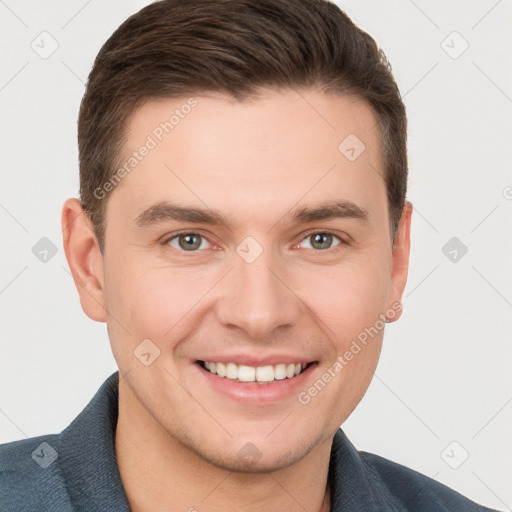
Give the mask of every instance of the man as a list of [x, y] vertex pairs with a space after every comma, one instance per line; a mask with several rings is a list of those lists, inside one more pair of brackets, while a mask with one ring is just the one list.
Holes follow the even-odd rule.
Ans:
[[102, 47], [91, 73], [79, 115], [80, 198], [66, 201], [62, 217], [65, 251], [86, 315], [106, 324], [119, 373], [109, 378], [83, 412], [63, 433], [2, 446], [2, 510], [106, 510], [159, 511], [281, 510], [336, 511], [407, 510], [422, 511], [487, 510], [433, 480], [378, 456], [357, 452], [339, 428], [365, 394], [379, 359], [385, 323], [398, 320], [408, 270], [411, 205], [406, 200], [407, 166], [405, 109], [387, 63], [374, 41], [333, 4], [317, 0], [200, 0], [192, 3], [166, 0], [150, 5], [126, 21]]

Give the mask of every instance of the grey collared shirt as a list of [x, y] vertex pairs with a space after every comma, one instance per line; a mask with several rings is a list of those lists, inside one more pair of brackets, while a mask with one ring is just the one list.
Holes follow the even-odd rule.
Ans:
[[[107, 379], [87, 406], [71, 424], [60, 434], [37, 437], [0, 445], [0, 510], [4, 512], [40, 512], [44, 511], [67, 512], [73, 511], [88, 512], [128, 512], [129, 508], [116, 461], [114, 442], [118, 413], [118, 372]], [[328, 478], [331, 494], [331, 512], [409, 511], [418, 512], [476, 512], [493, 511], [473, 502], [447, 487], [417, 472], [373, 454], [357, 451], [340, 428], [333, 438]]]

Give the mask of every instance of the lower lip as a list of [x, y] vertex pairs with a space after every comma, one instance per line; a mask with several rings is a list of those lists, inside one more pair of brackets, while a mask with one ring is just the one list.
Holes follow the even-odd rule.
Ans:
[[193, 363], [197, 370], [207, 381], [214, 389], [230, 397], [235, 400], [246, 402], [262, 402], [267, 403], [279, 401], [290, 397], [297, 394], [304, 386], [306, 381], [317, 365], [317, 362], [308, 364], [307, 368], [300, 374], [292, 378], [287, 378], [280, 380], [275, 380], [268, 383], [260, 384], [256, 382], [241, 382], [216, 375], [205, 369], [198, 363]]

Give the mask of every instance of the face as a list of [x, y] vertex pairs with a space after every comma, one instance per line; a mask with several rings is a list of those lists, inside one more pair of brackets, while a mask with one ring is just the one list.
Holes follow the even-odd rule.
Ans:
[[[113, 352], [133, 402], [143, 406], [151, 421], [161, 426], [167, 434], [206, 461], [229, 470], [268, 471], [295, 463], [331, 437], [356, 406], [368, 387], [381, 350], [384, 319], [397, 320], [407, 271], [408, 215], [404, 216], [394, 247], [391, 238], [379, 134], [374, 114], [366, 103], [354, 97], [329, 95], [310, 90], [301, 92], [269, 91], [259, 99], [239, 103], [221, 96], [160, 100], [147, 103], [132, 115], [124, 156], [129, 170], [110, 195], [106, 210], [105, 250], [98, 278]], [[170, 129], [161, 126], [177, 108], [180, 113]]]

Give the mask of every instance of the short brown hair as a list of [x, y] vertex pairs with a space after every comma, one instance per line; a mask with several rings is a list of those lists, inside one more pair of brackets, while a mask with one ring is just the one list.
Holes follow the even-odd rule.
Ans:
[[145, 101], [160, 98], [176, 98], [210, 92], [227, 94], [239, 101], [256, 96], [260, 90], [272, 88], [316, 88], [328, 93], [353, 94], [365, 100], [373, 107], [380, 127], [391, 232], [394, 238], [404, 205], [407, 185], [406, 113], [388, 61], [373, 39], [355, 25], [343, 11], [327, 0], [195, 0], [191, 2], [180, 0], [162, 0], [147, 6], [126, 20], [104, 44], [95, 60], [81, 105], [78, 123], [78, 134], [80, 165], [80, 196], [83, 207], [91, 219], [100, 247], [103, 251], [106, 197], [98, 197], [97, 190], [113, 176], [119, 163], [126, 132], [126, 121], [135, 109]]

